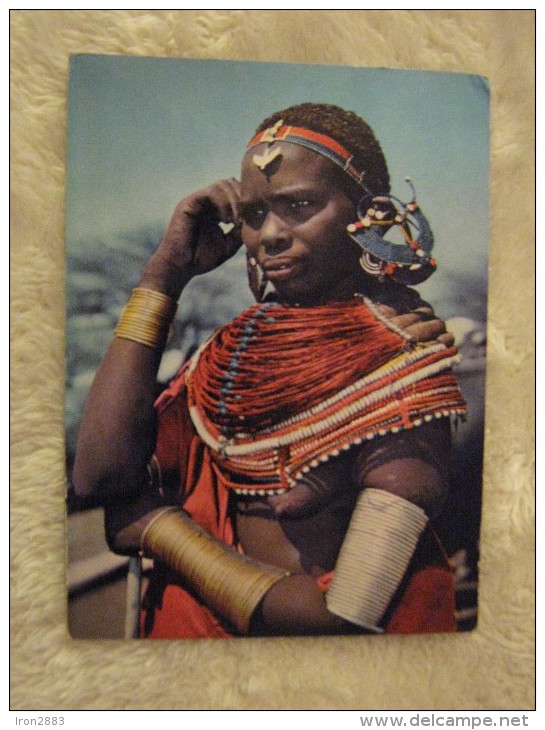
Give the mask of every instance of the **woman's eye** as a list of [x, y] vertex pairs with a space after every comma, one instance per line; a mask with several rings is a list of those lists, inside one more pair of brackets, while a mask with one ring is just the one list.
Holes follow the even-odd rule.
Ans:
[[255, 205], [256, 206], [250, 205], [248, 206], [244, 206], [241, 212], [241, 217], [242, 221], [251, 227], [259, 227], [263, 222], [266, 216], [267, 211], [264, 207]]
[[310, 201], [306, 200], [296, 200], [291, 203], [292, 208], [299, 209], [301, 209], [309, 206], [310, 205]]
[[294, 220], [298, 222], [305, 221], [317, 213], [317, 205], [314, 201], [306, 199], [302, 199], [300, 200], [295, 200], [290, 202], [288, 206], [288, 215]]
[[242, 222], [252, 228], [257, 229], [262, 227], [270, 209], [277, 216], [287, 222], [300, 223], [306, 221], [314, 215], [318, 207], [316, 203], [308, 199], [280, 199], [272, 203], [270, 207], [259, 204], [247, 204], [242, 206], [240, 210], [240, 215]]

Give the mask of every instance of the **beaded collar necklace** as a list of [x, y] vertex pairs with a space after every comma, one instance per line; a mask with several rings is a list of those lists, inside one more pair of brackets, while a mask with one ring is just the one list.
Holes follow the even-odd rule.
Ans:
[[409, 347], [401, 332], [392, 332], [368, 299], [358, 298], [312, 308], [290, 307], [268, 302], [253, 306], [222, 329], [194, 355], [184, 373], [191, 419], [197, 432], [210, 449], [227, 485], [240, 493], [267, 493], [289, 489], [304, 472], [357, 443], [448, 415], [464, 415], [465, 405], [450, 368], [457, 359], [456, 350], [436, 343], [426, 346]]

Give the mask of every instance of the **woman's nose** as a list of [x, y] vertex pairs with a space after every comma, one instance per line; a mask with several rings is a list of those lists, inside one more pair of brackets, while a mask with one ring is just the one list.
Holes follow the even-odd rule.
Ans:
[[291, 233], [288, 227], [282, 219], [271, 211], [269, 211], [263, 223], [260, 233], [260, 243], [267, 255], [274, 256], [279, 254], [288, 249], [291, 245]]

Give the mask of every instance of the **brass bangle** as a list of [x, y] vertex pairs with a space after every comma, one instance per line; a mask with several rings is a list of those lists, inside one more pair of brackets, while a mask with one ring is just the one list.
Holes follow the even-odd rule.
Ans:
[[289, 573], [283, 569], [262, 563], [239, 553], [216, 539], [197, 524], [185, 513], [176, 507], [159, 513], [142, 533], [141, 544], [144, 555], [160, 560], [183, 577], [192, 589], [196, 591], [210, 609], [225, 619], [241, 633], [248, 634], [251, 617], [267, 591]]
[[157, 291], [140, 287], [134, 289], [128, 302], [122, 313], [115, 332], [116, 337], [133, 341], [154, 349], [159, 349], [164, 347], [167, 341], [170, 327], [177, 308], [177, 302], [171, 298]]

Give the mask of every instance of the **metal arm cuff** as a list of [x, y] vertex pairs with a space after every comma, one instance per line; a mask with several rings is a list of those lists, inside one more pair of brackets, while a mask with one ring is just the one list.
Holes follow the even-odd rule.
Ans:
[[368, 488], [361, 493], [355, 508], [335, 566], [335, 574], [326, 597], [328, 610], [351, 622], [379, 633], [382, 631], [378, 625], [406, 571], [422, 532], [426, 526], [428, 518], [422, 509], [402, 498], [385, 491]]
[[216, 539], [197, 524], [185, 513], [178, 508], [172, 508], [164, 511], [155, 517], [143, 532], [141, 541], [142, 549], [145, 555], [159, 560], [182, 576], [201, 597], [210, 609], [225, 619], [241, 633], [248, 634], [251, 617], [264, 596], [271, 587], [290, 573], [280, 568], [262, 563], [239, 553]]

